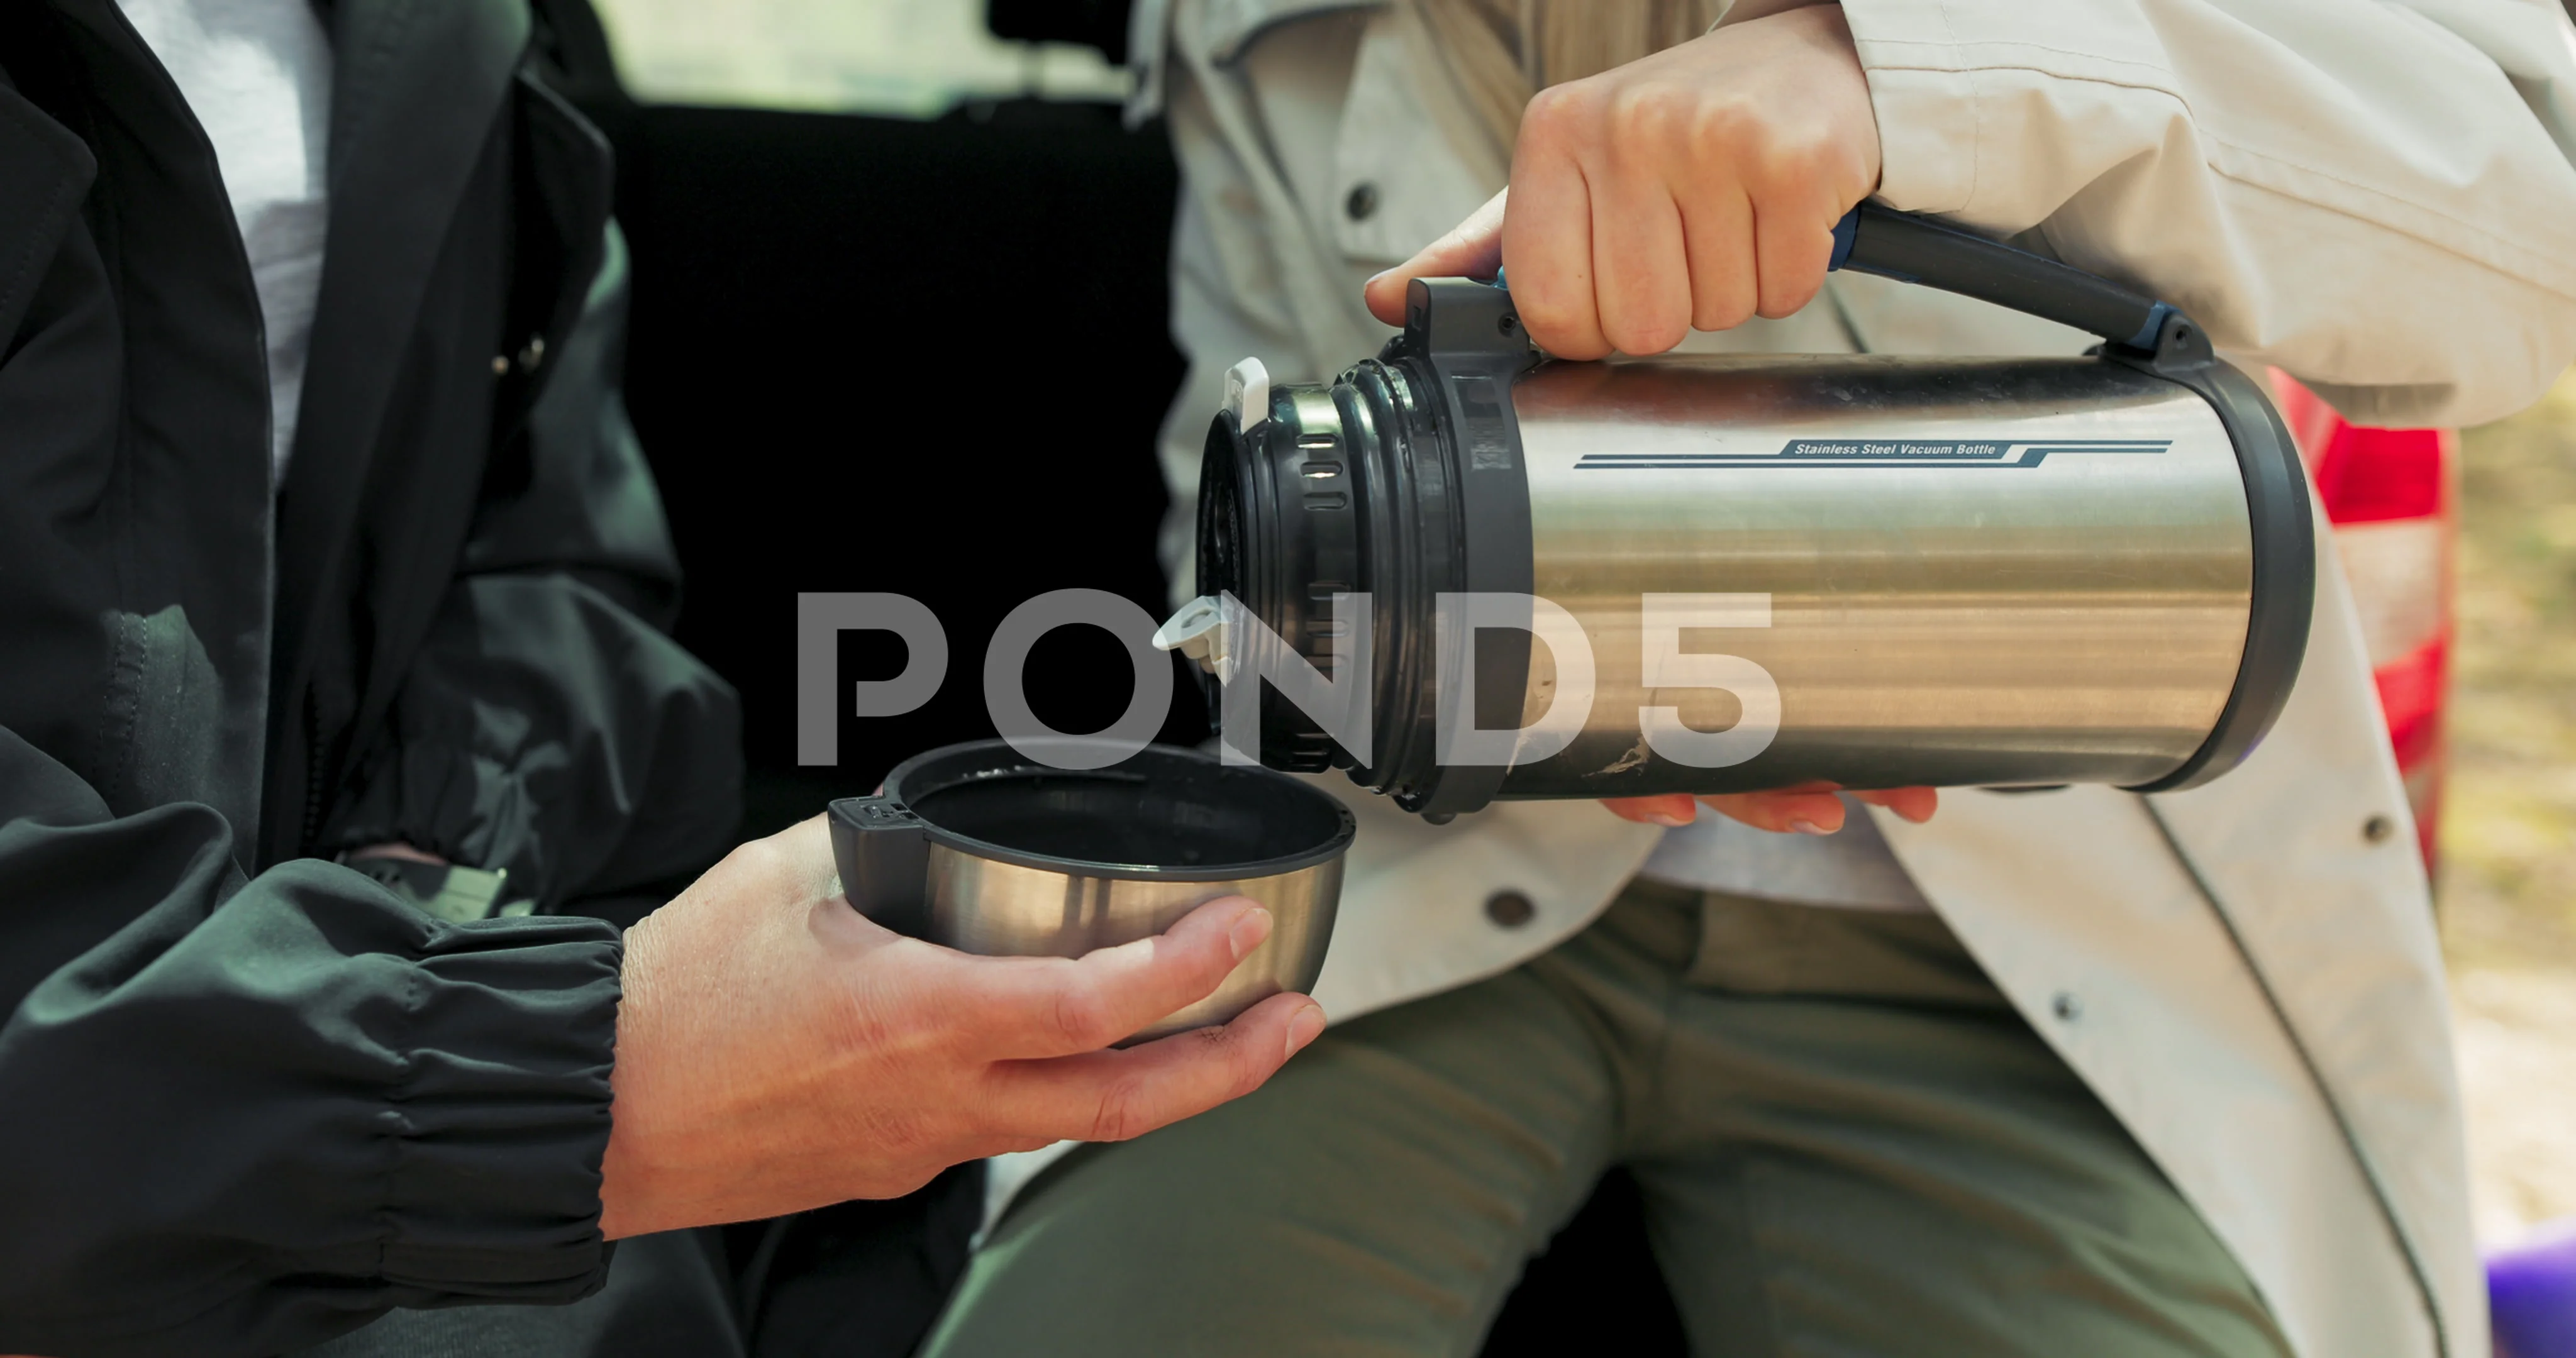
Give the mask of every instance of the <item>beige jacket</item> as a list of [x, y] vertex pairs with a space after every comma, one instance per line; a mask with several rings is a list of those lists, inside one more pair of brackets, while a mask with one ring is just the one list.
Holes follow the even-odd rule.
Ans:
[[[2006, 235], [2178, 303], [2241, 359], [2283, 366], [2366, 423], [2469, 423], [2530, 402], [2576, 350], [2576, 35], [2550, 0], [1844, 0], [1880, 116], [1886, 202]], [[2469, 1225], [2463, 1145], [2437, 946], [2413, 834], [2365, 838], [2371, 817], [2409, 824], [2348, 591], [2329, 552], [2305, 671], [2277, 729], [2244, 767], [2202, 790], [2146, 799], [2100, 787], [2015, 796], [1955, 791], [1927, 827], [1886, 820], [1887, 838], [1927, 896], [2035, 1027], [2093, 1087], [2236, 1253], [2302, 1354], [2333, 1358], [2487, 1352], [2483, 1283]], [[1138, 9], [1139, 111], [1166, 110], [1187, 181], [1175, 233], [1174, 330], [1192, 365], [1163, 449], [1177, 502], [1192, 500], [1200, 441], [1227, 365], [1256, 354], [1281, 381], [1316, 380], [1373, 351], [1387, 333], [1359, 307], [1359, 282], [1453, 225], [1502, 183], [1502, 156], [1443, 94], [1406, 7], [1336, 0], [1146, 0]], [[1655, 835], [1586, 804], [1506, 804], [1436, 829], [1359, 795], [1364, 824], [1320, 998], [1341, 1019], [1515, 966], [1589, 923], [1650, 849]], [[1965, 353], [2072, 352], [2085, 337], [1936, 293], [1838, 274], [1819, 305], [1693, 347]], [[1482, 901], [1507, 888], [1539, 904], [1537, 920], [1508, 931], [1488, 921]], [[1185, 564], [1186, 521], [1176, 520], [1165, 549]]]

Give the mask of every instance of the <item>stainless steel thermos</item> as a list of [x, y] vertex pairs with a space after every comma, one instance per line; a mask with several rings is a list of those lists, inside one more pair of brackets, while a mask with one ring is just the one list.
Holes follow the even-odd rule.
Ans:
[[1227, 744], [1288, 771], [1332, 767], [1435, 818], [1507, 798], [1576, 798], [1771, 788], [1822, 780], [1846, 786], [2113, 784], [2151, 791], [2194, 786], [2233, 768], [2269, 728], [2295, 678], [2309, 627], [2315, 543], [2294, 444], [2254, 380], [2215, 358], [2200, 328], [2172, 308], [2041, 256], [1867, 205], [1837, 231], [1836, 264], [1944, 288], [2080, 327], [2106, 340], [2090, 357], [2059, 359], [1696, 356], [1600, 363], [1546, 361], [1529, 345], [1504, 287], [1453, 279], [1415, 282], [1403, 335], [1328, 386], [1272, 386], [1249, 364], [1208, 436], [1199, 509], [1199, 599], [1161, 638], [1201, 658]]

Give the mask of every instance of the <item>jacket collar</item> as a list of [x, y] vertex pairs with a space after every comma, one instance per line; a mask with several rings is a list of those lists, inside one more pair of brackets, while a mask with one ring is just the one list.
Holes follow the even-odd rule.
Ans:
[[[323, 11], [333, 34], [336, 62], [330, 131], [328, 240], [293, 459], [278, 499], [277, 610], [270, 748], [278, 750], [303, 701], [325, 608], [345, 593], [356, 520], [383, 421], [428, 281], [464, 190], [484, 153], [531, 32], [525, 0], [336, 0]], [[295, 827], [271, 824], [270, 844]], [[278, 769], [271, 780], [296, 778], [298, 770]]]
[[14, 89], [5, 71], [0, 71], [0, 182], [12, 186], [12, 192], [0, 198], [0, 344], [14, 335], [61, 237], [73, 221], [96, 173], [95, 159], [79, 138], [36, 108]]

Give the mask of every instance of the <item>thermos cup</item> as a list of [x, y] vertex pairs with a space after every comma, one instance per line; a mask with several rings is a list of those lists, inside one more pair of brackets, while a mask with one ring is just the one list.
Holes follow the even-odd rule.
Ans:
[[1328, 386], [1272, 386], [1254, 363], [1239, 369], [1207, 442], [1199, 509], [1198, 599], [1158, 639], [1201, 659], [1226, 744], [1277, 769], [1347, 768], [1356, 780], [1436, 818], [1495, 800], [1744, 791], [1826, 781], [1844, 786], [2113, 784], [2147, 791], [2186, 788], [2223, 774], [2250, 752], [2284, 703], [2305, 646], [2313, 585], [2313, 525], [2294, 445], [2256, 382], [2214, 357], [2200, 328], [2174, 309], [2053, 261], [1928, 221], [1864, 205], [1837, 232], [1836, 264], [1967, 294], [2085, 329], [2106, 341], [2088, 358], [1983, 360], [1839, 356], [1695, 356], [1597, 363], [1544, 361], [1526, 339], [1504, 287], [1461, 280], [1415, 281], [1403, 335]]
[[1244, 958], [1215, 993], [1131, 1037], [1131, 1042], [1224, 1022], [1271, 994], [1312, 989], [1323, 965], [1355, 823], [1350, 812], [1326, 792], [1258, 767], [1228, 767], [1211, 755], [1155, 744], [1133, 754], [1101, 742], [1062, 738], [1032, 743], [1048, 763], [997, 739], [949, 746], [909, 759], [891, 772], [880, 795], [832, 802], [828, 820], [845, 894], [857, 910], [896, 931], [976, 954], [1068, 957], [1158, 934], [1199, 905], [1227, 894], [1248, 896], [1272, 912], [1273, 934]]

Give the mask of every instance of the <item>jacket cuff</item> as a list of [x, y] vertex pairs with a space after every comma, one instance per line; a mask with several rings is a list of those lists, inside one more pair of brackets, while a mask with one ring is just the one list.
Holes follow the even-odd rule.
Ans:
[[1977, 180], [1979, 116], [1969, 51], [1946, 26], [1940, 11], [1890, 0], [1840, 0], [1870, 91], [1881, 144], [1881, 180], [1875, 196], [1901, 211], [1957, 214], [1971, 206]]
[[389, 1227], [379, 1270], [384, 1280], [456, 1297], [564, 1302], [594, 1292], [604, 1279], [607, 1253], [599, 1228], [600, 1168], [610, 1130], [611, 1079], [623, 938], [605, 922], [575, 917], [531, 917], [483, 922], [435, 931], [416, 969], [410, 1020], [416, 1043], [381, 1118], [397, 1149], [383, 1207]]
[[1839, 0], [1869, 86], [1882, 149], [1881, 201], [1901, 210], [1952, 216], [1983, 230], [2011, 236], [2034, 225], [2122, 158], [2164, 150], [2177, 122], [2188, 122], [2185, 101], [2158, 34], [2127, 5], [1920, 4], [1913, 0]]

